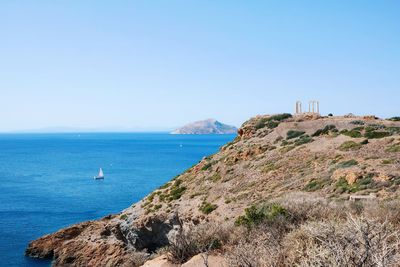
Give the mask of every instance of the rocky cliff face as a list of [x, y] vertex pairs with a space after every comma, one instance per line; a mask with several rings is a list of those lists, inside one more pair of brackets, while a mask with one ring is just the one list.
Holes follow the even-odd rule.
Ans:
[[351, 194], [373, 195], [380, 199], [395, 198], [399, 197], [400, 175], [400, 122], [376, 119], [375, 117], [344, 117], [292, 116], [287, 113], [273, 116], [259, 116], [251, 119], [243, 124], [236, 139], [222, 148], [219, 152], [202, 160], [195, 166], [153, 192], [139, 202], [116, 215], [106, 217], [101, 220], [82, 223], [43, 237], [30, 243], [26, 251], [27, 256], [42, 258], [53, 258], [54, 266], [131, 266], [136, 251], [144, 249], [151, 252], [165, 246], [183, 225], [196, 225], [206, 222], [224, 222], [235, 221], [249, 205], [282, 196], [290, 192], [302, 192], [306, 194], [314, 194], [330, 199], [347, 200]]
[[171, 134], [234, 134], [238, 131], [236, 127], [224, 124], [214, 119], [209, 119], [207, 120], [194, 122], [186, 125], [178, 129], [174, 130]]

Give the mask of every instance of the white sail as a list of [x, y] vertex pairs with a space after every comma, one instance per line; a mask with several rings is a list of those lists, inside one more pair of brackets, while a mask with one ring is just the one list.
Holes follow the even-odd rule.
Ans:
[[104, 177], [104, 174], [102, 168], [100, 168], [99, 172], [98, 177]]

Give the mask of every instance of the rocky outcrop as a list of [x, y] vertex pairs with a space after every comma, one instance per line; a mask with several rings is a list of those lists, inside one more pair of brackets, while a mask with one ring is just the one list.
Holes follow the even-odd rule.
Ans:
[[234, 134], [236, 133], [238, 129], [236, 127], [225, 124], [222, 123], [214, 119], [206, 119], [208, 120], [201, 121], [197, 121], [186, 125], [178, 129], [174, 130], [171, 134]]
[[130, 224], [116, 216], [108, 216], [98, 221], [91, 221], [78, 224], [61, 230], [56, 233], [44, 236], [30, 243], [25, 253], [29, 257], [48, 259], [53, 259], [53, 266], [129, 266], [135, 252], [141, 250], [145, 250], [149, 252], [153, 252], [158, 248], [168, 245], [169, 239], [181, 225], [177, 216], [174, 214], [168, 218], [162, 217], [150, 217], [143, 221]]

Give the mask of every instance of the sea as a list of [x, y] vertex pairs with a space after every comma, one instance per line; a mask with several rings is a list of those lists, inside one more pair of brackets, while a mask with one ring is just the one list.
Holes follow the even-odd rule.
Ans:
[[[24, 251], [30, 241], [75, 223], [101, 218], [109, 214], [115, 214], [128, 207], [188, 168], [199, 162], [203, 157], [217, 152], [221, 146], [234, 139], [235, 135], [172, 135], [165, 133], [58, 133], [56, 134], [0, 134], [0, 266], [50, 266], [50, 261], [36, 260], [24, 256]], [[104, 170], [105, 180], [94, 180], [93, 177], [98, 174], [99, 168]]]

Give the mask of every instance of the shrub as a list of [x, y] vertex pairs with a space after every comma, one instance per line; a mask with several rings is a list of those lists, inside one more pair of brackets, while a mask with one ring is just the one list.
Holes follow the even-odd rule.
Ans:
[[267, 127], [271, 129], [276, 128], [279, 124], [282, 121], [288, 118], [292, 117], [292, 115], [290, 114], [285, 113], [283, 114], [279, 114], [271, 116], [266, 118], [262, 118], [257, 121], [255, 125], [255, 128], [256, 130], [261, 129], [265, 127]]
[[358, 165], [358, 161], [357, 161], [353, 159], [350, 160], [341, 162], [336, 166], [339, 168], [346, 168], [356, 165]]
[[282, 206], [276, 203], [264, 205], [259, 206], [253, 205], [245, 209], [245, 214], [237, 218], [234, 224], [238, 226], [243, 225], [247, 227], [251, 227], [259, 224], [265, 221], [271, 221], [275, 219], [280, 216], [284, 216], [288, 213]]
[[302, 131], [290, 130], [287, 132], [287, 138], [285, 139], [291, 139], [296, 138], [303, 135], [306, 132]]
[[201, 206], [200, 205], [199, 210], [205, 214], [209, 214], [214, 211], [214, 210], [218, 208], [219, 207], [215, 204], [212, 204], [207, 202], [203, 202]]
[[123, 215], [120, 215], [120, 219], [123, 220], [127, 220], [128, 218], [129, 217], [125, 214], [121, 214]]
[[400, 134], [400, 127], [387, 127], [386, 130], [392, 134]]
[[313, 141], [315, 141], [308, 135], [304, 135], [299, 138], [300, 139], [295, 140], [294, 144], [297, 146], [303, 145], [304, 144], [309, 143]]
[[328, 116], [331, 117], [334, 115], [331, 113], [329, 113]]
[[361, 142], [359, 143], [362, 145], [368, 144], [369, 143], [368, 139], [366, 139]]
[[213, 164], [210, 162], [208, 162], [205, 164], [204, 165], [201, 169], [203, 171], [205, 171], [212, 167]]
[[312, 136], [316, 137], [314, 136], [328, 135], [331, 131], [335, 131], [336, 133], [337, 129], [335, 125], [328, 125], [326, 126], [322, 129], [317, 130], [313, 135], [312, 133]]
[[210, 178], [213, 182], [216, 182], [220, 180], [221, 179], [221, 175], [218, 173], [213, 174]]
[[304, 188], [304, 190], [310, 192], [318, 190], [322, 188], [322, 185], [315, 180], [313, 180], [309, 182]]
[[360, 149], [362, 145], [353, 141], [347, 141], [343, 143], [339, 148], [339, 150], [343, 151], [347, 151], [356, 150]]
[[353, 138], [358, 138], [362, 137], [362, 136], [361, 132], [360, 132], [356, 130], [353, 129], [349, 131], [342, 131], [342, 134]]
[[386, 150], [386, 152], [400, 152], [400, 144], [396, 144], [396, 145], [389, 146]]
[[181, 182], [182, 183], [180, 179], [176, 179], [174, 183], [169, 192], [168, 199], [170, 201], [180, 199], [186, 189], [186, 187], [185, 186], [181, 186]]
[[364, 134], [364, 137], [370, 139], [374, 139], [383, 138], [391, 135], [391, 133], [389, 132], [384, 132], [386, 131], [383, 132], [369, 131]]
[[400, 121], [400, 117], [398, 116], [394, 117], [392, 117], [387, 120], [394, 121]]
[[385, 125], [377, 124], [369, 124], [366, 128], [365, 126], [365, 131], [368, 132], [379, 130], [385, 129], [386, 127]]
[[283, 121], [284, 120], [292, 117], [292, 115], [288, 113], [282, 113], [284, 114], [279, 114], [271, 116], [270, 119], [271, 120], [279, 121]]
[[356, 125], [363, 125], [366, 123], [364, 121], [360, 120], [353, 120], [355, 121], [351, 121], [350, 123]]
[[213, 224], [206, 224], [200, 225], [194, 228], [183, 229], [181, 222], [181, 226], [178, 231], [178, 232], [174, 238], [172, 238], [169, 247], [167, 248], [168, 254], [167, 252], [168, 258], [172, 263], [181, 264], [185, 262], [195, 255], [202, 253], [208, 254], [210, 250], [211, 251], [220, 248], [222, 244], [227, 242], [229, 235], [230, 230], [224, 226], [217, 225]]

